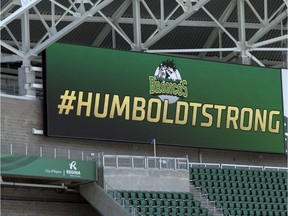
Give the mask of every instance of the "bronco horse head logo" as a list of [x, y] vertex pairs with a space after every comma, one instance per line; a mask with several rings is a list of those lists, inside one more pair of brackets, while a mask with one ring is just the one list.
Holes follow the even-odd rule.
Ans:
[[181, 77], [179, 77], [179, 73], [177, 73], [177, 68], [173, 61], [167, 60], [165, 61], [163, 61], [158, 67], [158, 74], [154, 74], [156, 75], [156, 79], [160, 81], [169, 81], [176, 82], [181, 80]]

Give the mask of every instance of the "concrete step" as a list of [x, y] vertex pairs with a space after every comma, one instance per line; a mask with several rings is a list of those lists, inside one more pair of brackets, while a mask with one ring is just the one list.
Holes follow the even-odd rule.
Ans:
[[215, 205], [211, 202], [210, 202], [208, 198], [202, 195], [200, 189], [195, 187], [191, 182], [190, 184], [190, 191], [193, 195], [195, 200], [198, 200], [201, 204], [201, 206], [207, 208], [209, 212], [215, 216], [224, 216], [221, 210], [213, 206]]

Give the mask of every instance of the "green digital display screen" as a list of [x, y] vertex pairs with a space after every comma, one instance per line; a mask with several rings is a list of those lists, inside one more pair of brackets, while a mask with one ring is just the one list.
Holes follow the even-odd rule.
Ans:
[[148, 143], [152, 139], [156, 139], [158, 145], [171, 145], [275, 153], [284, 153], [283, 111], [281, 81], [281, 70], [273, 69], [188, 59], [176, 57], [80, 46], [63, 44], [55, 44], [47, 48], [45, 55], [46, 68], [45, 73], [46, 78], [45, 91], [47, 127], [46, 134], [50, 136], [144, 143]]

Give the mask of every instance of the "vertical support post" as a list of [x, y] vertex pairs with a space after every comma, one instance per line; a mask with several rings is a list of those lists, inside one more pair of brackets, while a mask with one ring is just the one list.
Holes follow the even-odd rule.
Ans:
[[54, 158], [58, 157], [57, 156], [57, 151], [55, 147], [54, 149]]
[[[23, 95], [35, 97], [36, 95], [36, 91], [30, 88], [30, 84], [35, 83], [35, 74], [36, 73], [31, 70], [31, 61], [30, 59], [25, 57], [22, 62], [22, 66], [20, 67], [18, 71], [18, 75], [19, 95]], [[29, 15], [29, 11], [25, 11], [21, 17], [21, 24], [22, 44], [22, 50], [24, 54], [26, 54], [30, 52], [30, 32]]]
[[140, 51], [142, 49], [142, 45], [141, 40], [142, 40], [141, 35], [141, 25], [140, 8], [140, 0], [134, 0], [132, 1], [133, 15], [133, 24], [134, 36], [134, 40], [135, 46], [137, 51]]
[[68, 158], [70, 161], [70, 149], [68, 149]]
[[156, 139], [153, 139], [153, 145], [154, 153], [154, 157], [156, 157]]
[[40, 157], [42, 157], [42, 147], [40, 147]]
[[174, 168], [176, 171], [177, 167], [177, 162], [175, 157], [174, 162]]
[[239, 0], [238, 2], [237, 0], [238, 12], [238, 24], [239, 26], [238, 31], [240, 47], [241, 50], [240, 55], [240, 63], [243, 64], [247, 64], [247, 65], [251, 64], [251, 60], [250, 59], [246, 54], [247, 47], [245, 25], [245, 4], [244, 6], [245, 0]]
[[10, 144], [10, 153], [12, 156], [13, 152], [13, 146], [14, 145]]
[[111, 31], [112, 33], [112, 45], [113, 49], [116, 49], [116, 37], [115, 30], [113, 27]]
[[25, 145], [25, 151], [26, 157], [28, 154], [28, 148], [26, 143]]

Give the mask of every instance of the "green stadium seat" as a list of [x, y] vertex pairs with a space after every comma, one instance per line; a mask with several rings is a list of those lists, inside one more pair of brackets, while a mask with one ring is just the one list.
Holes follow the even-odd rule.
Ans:
[[194, 184], [195, 187], [199, 188], [201, 186], [200, 181], [195, 181]]
[[170, 204], [169, 205], [169, 200], [168, 199], [164, 199], [163, 201], [162, 199], [162, 203], [164, 207], [168, 207]]
[[262, 216], [261, 212], [262, 211], [258, 210], [253, 211], [255, 212], [255, 216]]
[[142, 192], [138, 192], [137, 195], [138, 200], [139, 199], [143, 199], [144, 197], [144, 193]]
[[145, 199], [142, 199], [138, 200], [139, 207], [140, 206], [142, 206], [143, 207], [147, 205], [146, 200]]
[[217, 169], [217, 175], [223, 175], [223, 170], [221, 169]]
[[246, 215], [245, 216], [249, 215], [247, 210], [245, 209], [242, 210], [242, 215]]
[[163, 192], [159, 192], [158, 194], [158, 198], [162, 200], [165, 199], [165, 193]]
[[200, 174], [205, 174], [205, 168], [200, 168], [199, 171]]
[[250, 216], [255, 216], [256, 215], [254, 211], [254, 210], [249, 209], [248, 211], [249, 215]]
[[147, 199], [151, 198], [151, 193], [149, 192], [145, 192], [144, 194], [144, 198]]
[[263, 171], [259, 171], [259, 176], [261, 177], [265, 177], [265, 172]]
[[261, 216], [267, 216], [268, 214], [266, 210], [261, 210]]
[[154, 192], [151, 193], [151, 198], [154, 199], [158, 199], [158, 193]]
[[242, 170], [241, 168], [240, 172], [241, 174], [239, 175], [243, 176], [247, 176], [247, 170]]
[[213, 181], [213, 188], [218, 188], [219, 186], [219, 180], [215, 181]]
[[157, 199], [158, 200], [155, 200], [154, 204], [156, 205], [154, 206], [161, 207], [163, 205], [163, 201], [161, 199]]
[[235, 196], [234, 197], [234, 202], [239, 202], [240, 201], [240, 197], [241, 196], [237, 195]]
[[136, 199], [137, 194], [135, 193], [137, 192], [131, 192], [130, 191], [129, 196], [131, 199]]
[[247, 172], [247, 176], [254, 176], [254, 172], [252, 170], [248, 170]]
[[192, 200], [193, 199], [193, 195], [191, 193], [187, 193], [186, 196], [187, 201], [188, 200]]
[[169, 208], [165, 207], [163, 208], [162, 209], [162, 215], [168, 215], [170, 210]]
[[241, 176], [242, 174], [241, 175], [241, 170], [236, 169], [235, 173], [236, 171], [235, 175], [237, 176]]
[[168, 192], [166, 194], [166, 199], [172, 199], [172, 193]]
[[210, 168], [206, 168], [205, 167], [204, 172], [206, 175], [211, 175], [211, 171], [212, 172]]
[[213, 168], [209, 171], [211, 171], [211, 175], [214, 175], [212, 176], [217, 175], [217, 169]]
[[186, 208], [186, 212], [185, 215], [190, 216], [191, 216], [193, 211], [192, 212], [192, 208]]

